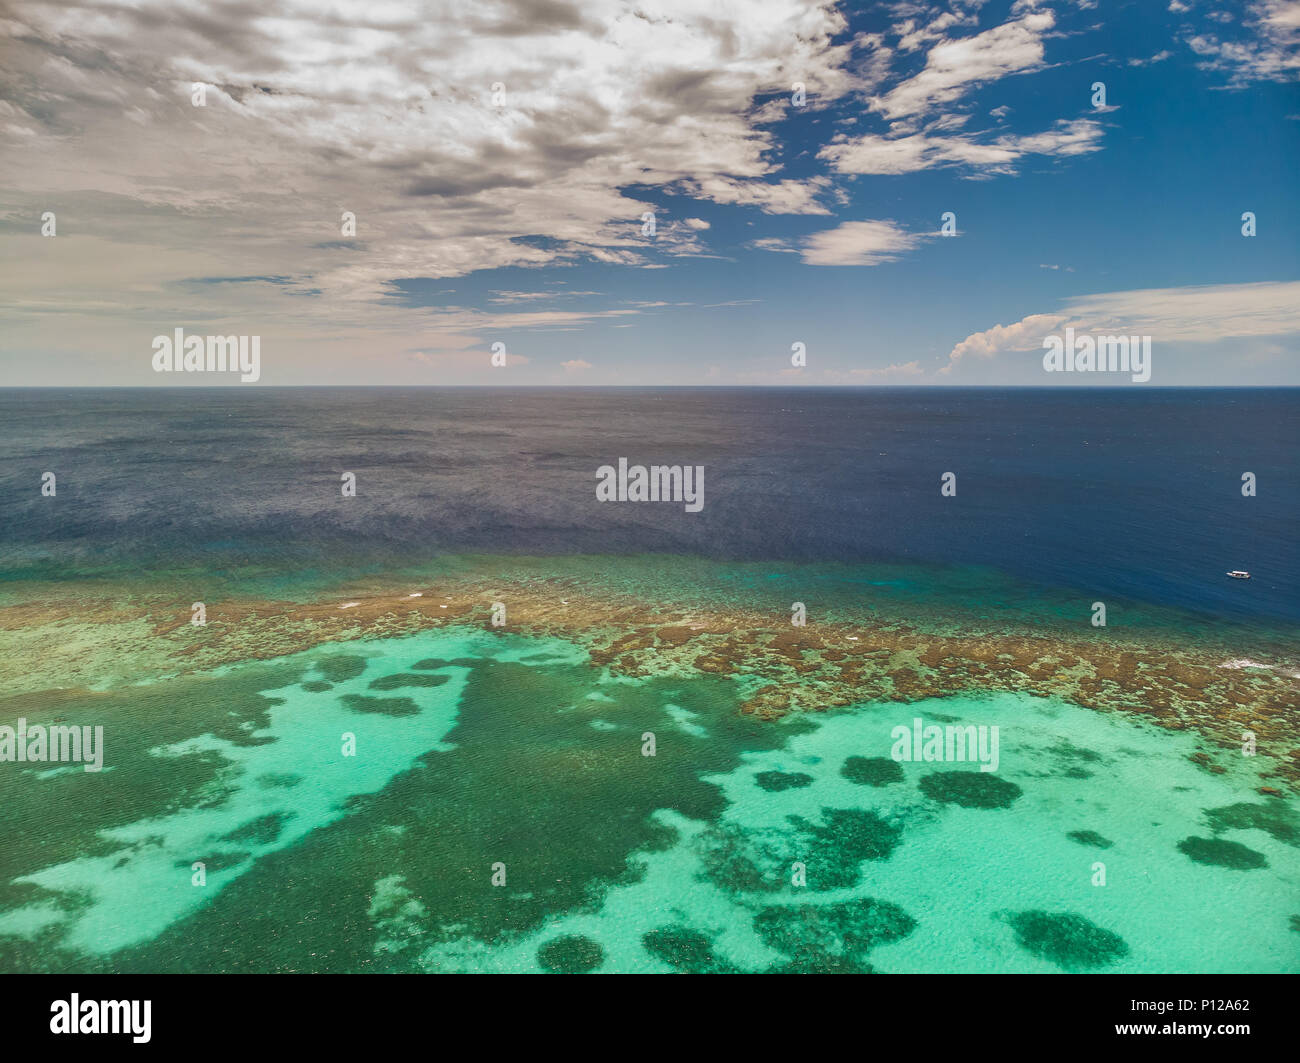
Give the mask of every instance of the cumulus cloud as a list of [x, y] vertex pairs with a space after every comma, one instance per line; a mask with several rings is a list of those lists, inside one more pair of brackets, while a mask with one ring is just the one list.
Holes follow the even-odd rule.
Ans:
[[[827, 178], [796, 179], [780, 174], [774, 134], [751, 120], [757, 101], [789, 90], [792, 70], [821, 101], [837, 99], [862, 82], [847, 60], [855, 45], [839, 43], [846, 20], [829, 1], [757, 0], [734, 9], [704, 8], [690, 0], [658, 0], [649, 10], [628, 0], [334, 3], [274, 0], [253, 10], [240, 0], [193, 5], [157, 0], [121, 5], [32, 0], [11, 5], [0, 24], [5, 60], [0, 75], [0, 228], [16, 261], [44, 259], [44, 284], [6, 282], [3, 298], [11, 317], [46, 317], [43, 327], [64, 329], [102, 314], [129, 316], [152, 336], [155, 321], [259, 317], [301, 337], [329, 325], [443, 333], [453, 345], [477, 316], [412, 305], [409, 278], [449, 278], [502, 267], [532, 268], [585, 262], [653, 269], [676, 257], [708, 253], [703, 219], [663, 224], [651, 240], [640, 229], [647, 203], [624, 189], [656, 187], [771, 214], [826, 214]], [[203, 277], [274, 276], [282, 280], [259, 291], [189, 283]], [[27, 244], [43, 209], [59, 213], [59, 243]], [[195, 83], [205, 86], [204, 107], [191, 104]], [[84, 347], [87, 336], [65, 336], [67, 348]], [[355, 214], [355, 233], [344, 229], [344, 212]]]
[[1061, 311], [1030, 315], [1010, 325], [999, 325], [970, 335], [954, 346], [940, 375], [949, 375], [968, 357], [988, 359], [1002, 353], [1041, 349], [1043, 337], [1070, 326], [1078, 332], [1151, 335], [1155, 343], [1209, 343], [1232, 339], [1300, 334], [1300, 281], [1289, 281], [1137, 290], [1083, 296], [1067, 301]]
[[[470, 307], [450, 304], [443, 280], [503, 268], [526, 270], [587, 263], [653, 271], [729, 240], [735, 216], [761, 224], [773, 214], [826, 219], [823, 230], [803, 238], [759, 238], [748, 246], [797, 255], [808, 266], [870, 266], [895, 259], [927, 239], [886, 220], [838, 221], [853, 175], [893, 175], [956, 167], [976, 176], [1012, 174], [1028, 159], [1078, 156], [1101, 149], [1103, 127], [1094, 115], [1062, 118], [1038, 132], [1008, 133], [1008, 106], [977, 98], [980, 88], [1047, 68], [1046, 43], [1060, 36], [1054, 13], [1038, 0], [1018, 0], [996, 26], [983, 0], [895, 0], [875, 33], [857, 32], [831, 0], [754, 0], [732, 6], [687, 0], [487, 0], [467, 6], [450, 0], [271, 0], [252, 9], [245, 1], [14, 0], [0, 19], [0, 257], [7, 336], [17, 350], [101, 351], [106, 367], [136, 363], [141, 338], [178, 322], [234, 333], [262, 331], [274, 349], [313, 359], [323, 379], [350, 361], [485, 367], [485, 331], [575, 329], [602, 319], [614, 328], [665, 303], [599, 305], [597, 292], [548, 292], [512, 273]], [[1183, 36], [1207, 66], [1229, 72], [1232, 84], [1294, 76], [1300, 0], [1250, 0], [1244, 25]], [[1024, 321], [966, 338], [951, 363], [1014, 343]], [[780, 163], [787, 118], [821, 141], [793, 143], [809, 166], [787, 172]], [[675, 218], [661, 208], [653, 238], [642, 232], [649, 188], [676, 195]], [[818, 127], [808, 116], [850, 96], [867, 104]], [[59, 239], [37, 237], [37, 218], [46, 208], [58, 211]], [[806, 107], [794, 109], [788, 95], [795, 80], [806, 85]], [[915, 376], [910, 362], [863, 372]], [[206, 86], [206, 106], [191, 105], [195, 82]]]

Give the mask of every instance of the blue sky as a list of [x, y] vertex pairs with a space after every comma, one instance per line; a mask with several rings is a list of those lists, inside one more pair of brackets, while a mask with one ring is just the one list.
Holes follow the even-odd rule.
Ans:
[[[902, 2], [852, 6], [781, 1], [624, 3], [343, 4], [327, 25], [309, 3], [276, 3], [258, 20], [239, 5], [170, 6], [164, 19], [149, 1], [132, 13], [100, 5], [17, 5], [0, 85], [3, 378], [7, 384], [225, 384], [229, 379], [153, 372], [150, 339], [172, 331], [261, 336], [262, 384], [1111, 384], [1116, 378], [1044, 373], [1041, 340], [1064, 329], [1152, 336], [1152, 384], [1300, 384], [1300, 2]], [[955, 214], [957, 235], [939, 235], [943, 212]], [[492, 343], [506, 344], [507, 365], [491, 366]], [[43, 212], [55, 213], [57, 235], [41, 236]], [[806, 345], [807, 365], [790, 365], [794, 342]], [[644, 211], [655, 211], [655, 236], [642, 235]], [[1256, 235], [1242, 236], [1245, 211], [1255, 213]], [[356, 215], [356, 234], [342, 232], [343, 211]]]

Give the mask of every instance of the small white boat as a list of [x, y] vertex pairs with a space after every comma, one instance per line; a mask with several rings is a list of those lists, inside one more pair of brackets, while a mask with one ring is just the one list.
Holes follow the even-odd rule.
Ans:
[[1242, 570], [1233, 570], [1226, 573], [1228, 577], [1236, 579], [1250, 579], [1251, 577], [1249, 572]]

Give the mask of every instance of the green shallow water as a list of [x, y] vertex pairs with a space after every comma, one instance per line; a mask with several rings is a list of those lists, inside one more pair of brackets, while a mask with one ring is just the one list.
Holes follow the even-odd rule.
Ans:
[[[1234, 757], [1220, 776], [1189, 762], [1196, 738], [1051, 700], [1004, 694], [955, 697], [910, 705], [872, 705], [764, 724], [737, 713], [739, 682], [712, 677], [615, 680], [568, 642], [454, 628], [403, 638], [339, 644], [288, 657], [57, 702], [70, 723], [103, 723], [107, 755], [103, 774], [10, 764], [0, 776], [7, 839], [0, 856], [0, 970], [459, 970], [1300, 971], [1300, 823], [1292, 801], [1258, 796], [1263, 758]], [[913, 720], [999, 727], [999, 770], [972, 773], [973, 764], [893, 762], [890, 731]], [[193, 885], [193, 862], [206, 864], [206, 883]]]

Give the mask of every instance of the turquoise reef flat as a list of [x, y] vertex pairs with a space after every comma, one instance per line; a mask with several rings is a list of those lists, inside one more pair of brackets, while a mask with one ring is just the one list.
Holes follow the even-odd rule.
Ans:
[[[0, 777], [10, 836], [0, 861], [0, 963], [6, 970], [935, 971], [1300, 971], [1300, 940], [1291, 928], [1300, 891], [1300, 824], [1290, 800], [1257, 793], [1267, 758], [1240, 758], [1218, 774], [1195, 763], [1196, 737], [1050, 698], [979, 692], [908, 703], [875, 702], [765, 723], [738, 712], [744, 681], [707, 675], [628, 678], [596, 665], [573, 641], [452, 627], [397, 638], [353, 641], [62, 701], [60, 713], [104, 720], [112, 751], [106, 773], [14, 771]], [[999, 728], [998, 767], [892, 758], [892, 732], [914, 723]]]

